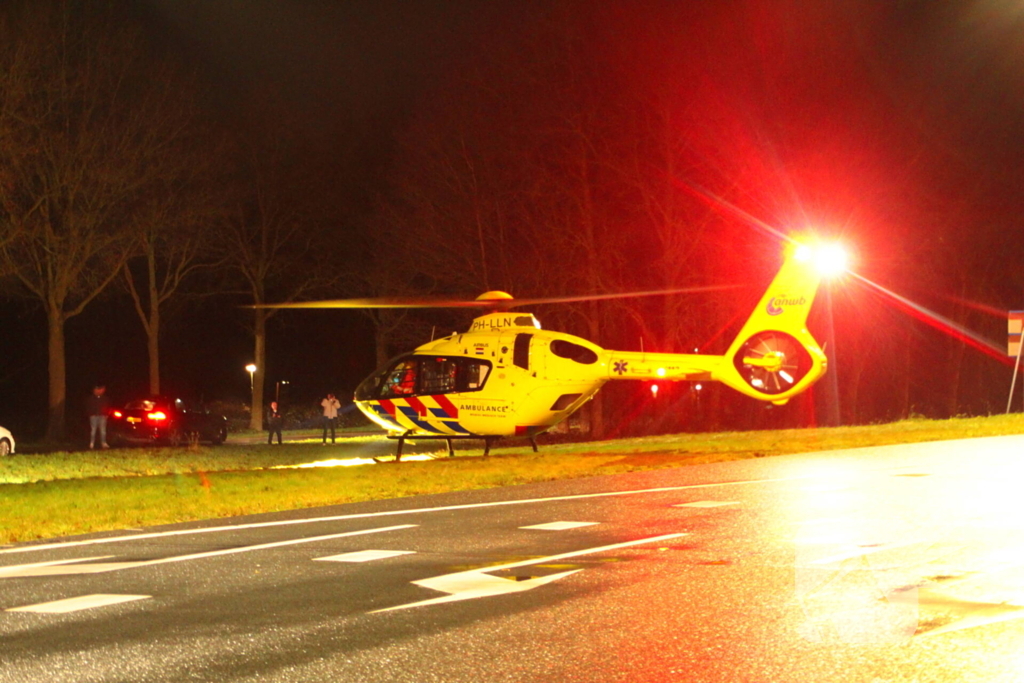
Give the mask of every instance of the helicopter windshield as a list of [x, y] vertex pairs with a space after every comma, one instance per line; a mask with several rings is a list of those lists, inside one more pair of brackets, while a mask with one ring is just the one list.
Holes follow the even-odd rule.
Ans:
[[356, 390], [355, 400], [389, 399], [418, 395], [432, 395], [457, 392], [477, 391], [483, 388], [491, 369], [491, 362], [481, 359], [445, 356], [403, 356], [389, 363], [385, 368], [365, 380]]
[[390, 370], [386, 378], [384, 384], [385, 389], [388, 394], [393, 396], [410, 395], [415, 393], [417, 374], [417, 362], [411, 359], [403, 361]]

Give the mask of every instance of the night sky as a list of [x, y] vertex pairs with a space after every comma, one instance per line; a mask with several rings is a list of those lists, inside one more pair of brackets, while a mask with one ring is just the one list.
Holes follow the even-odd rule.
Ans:
[[[631, 324], [614, 309], [604, 310], [594, 339], [584, 311], [537, 310], [540, 319], [609, 347], [635, 348], [639, 337], [665, 341], [673, 352], [704, 344], [756, 295], [778, 264], [777, 245], [728, 206], [786, 232], [807, 229], [842, 238], [856, 252], [856, 272], [1000, 346], [1005, 338], [1005, 319], [980, 309], [1024, 308], [1021, 235], [1024, 195], [1024, 4], [1005, 0], [857, 2], [412, 2], [406, 1], [138, 0], [122, 9], [153, 47], [199, 73], [203, 106], [214, 129], [256, 125], [284, 144], [296, 185], [317, 178], [304, 203], [317, 208], [324, 249], [374, 253], [378, 269], [400, 271], [416, 260], [444, 262], [412, 196], [438, 176], [425, 161], [437, 140], [461, 139], [496, 187], [511, 230], [524, 237], [516, 255], [480, 274], [451, 248], [449, 268], [422, 266], [427, 289], [473, 296], [491, 286], [522, 294], [580, 294], [599, 284], [584, 271], [556, 283], [538, 281], [531, 262], [555, 263], [553, 250], [576, 263], [573, 242], [549, 235], [555, 223], [522, 219], [545, 215], [522, 198], [560, 190], [568, 207], [579, 195], [565, 168], [552, 162], [567, 141], [531, 121], [583, 120], [600, 145], [593, 160], [597, 174], [644, 150], [670, 149], [676, 164], [659, 159], [660, 175], [644, 169], [646, 182], [672, 185], [688, 225], [702, 225], [673, 242], [685, 267], [679, 285], [741, 282], [755, 289], [687, 309], [695, 322], [683, 333], [648, 322], [669, 309], [650, 306]], [[848, 281], [835, 290], [836, 362], [845, 422], [1002, 410], [1011, 378], [1007, 364], [869, 287]], [[247, 400], [251, 350], [244, 296], [218, 293], [217, 279], [195, 283], [191, 297], [172, 303], [163, 335], [164, 392], [212, 400]], [[287, 378], [294, 402], [311, 402], [328, 390], [347, 395], [375, 366], [372, 324], [354, 312], [296, 312], [277, 315], [268, 332], [268, 388]], [[104, 381], [117, 399], [146, 389], [145, 338], [126, 293], [112, 287], [67, 326], [69, 425], [93, 381]], [[0, 303], [0, 423], [31, 435], [42, 433], [46, 410], [45, 317], [11, 285]], [[647, 263], [659, 254], [639, 213], [643, 192], [606, 174], [598, 181], [608, 227], [599, 286], [605, 291], [648, 287]], [[807, 424], [808, 401], [824, 401], [819, 387], [788, 423]], [[672, 144], [658, 149], [652, 129], [671, 125]], [[420, 318], [416, 333], [462, 318]], [[432, 203], [461, 216], [458, 197]], [[363, 295], [341, 281], [332, 296]], [[338, 270], [359, 269], [342, 255]], [[760, 424], [725, 421], [723, 427]]]

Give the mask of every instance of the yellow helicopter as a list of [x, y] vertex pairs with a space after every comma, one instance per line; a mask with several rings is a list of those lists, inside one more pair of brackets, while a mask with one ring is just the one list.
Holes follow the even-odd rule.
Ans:
[[[647, 292], [592, 297], [517, 300], [505, 292], [487, 292], [473, 301], [435, 303], [421, 299], [356, 299], [283, 304], [287, 308], [405, 308], [438, 306], [483, 309], [489, 311], [474, 320], [467, 331], [431, 341], [390, 361], [359, 384], [354, 396], [356, 407], [398, 441], [396, 460], [400, 460], [405, 439], [445, 439], [451, 456], [453, 438], [484, 439], [486, 455], [494, 438], [525, 436], [537, 450], [535, 437], [560, 423], [587, 403], [610, 380], [719, 381], [750, 397], [780, 405], [807, 389], [825, 373], [828, 359], [805, 325], [822, 276], [845, 269], [843, 251], [836, 245], [809, 246], [793, 243], [787, 247], [783, 264], [760, 301], [724, 355], [634, 352], [607, 350], [587, 340], [568, 334], [544, 330], [532, 314], [508, 310], [513, 306], [655, 293]], [[692, 290], [657, 291], [662, 294]]]

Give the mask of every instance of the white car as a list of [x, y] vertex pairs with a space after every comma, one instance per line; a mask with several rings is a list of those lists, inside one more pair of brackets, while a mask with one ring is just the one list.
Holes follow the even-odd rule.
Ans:
[[0, 456], [12, 455], [15, 451], [15, 441], [11, 433], [6, 429], [0, 426]]

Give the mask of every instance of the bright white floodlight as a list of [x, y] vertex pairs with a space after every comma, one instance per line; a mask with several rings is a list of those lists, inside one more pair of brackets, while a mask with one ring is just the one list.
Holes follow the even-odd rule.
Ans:
[[845, 249], [841, 245], [833, 243], [819, 246], [815, 251], [814, 258], [814, 262], [820, 274], [825, 277], [829, 277], [836, 276], [846, 271], [848, 263], [848, 255]]
[[812, 262], [820, 274], [824, 277], [834, 277], [846, 271], [849, 259], [846, 251], [840, 244], [833, 243], [819, 245], [812, 247], [805, 245], [800, 245], [795, 252], [795, 256], [799, 261]]

